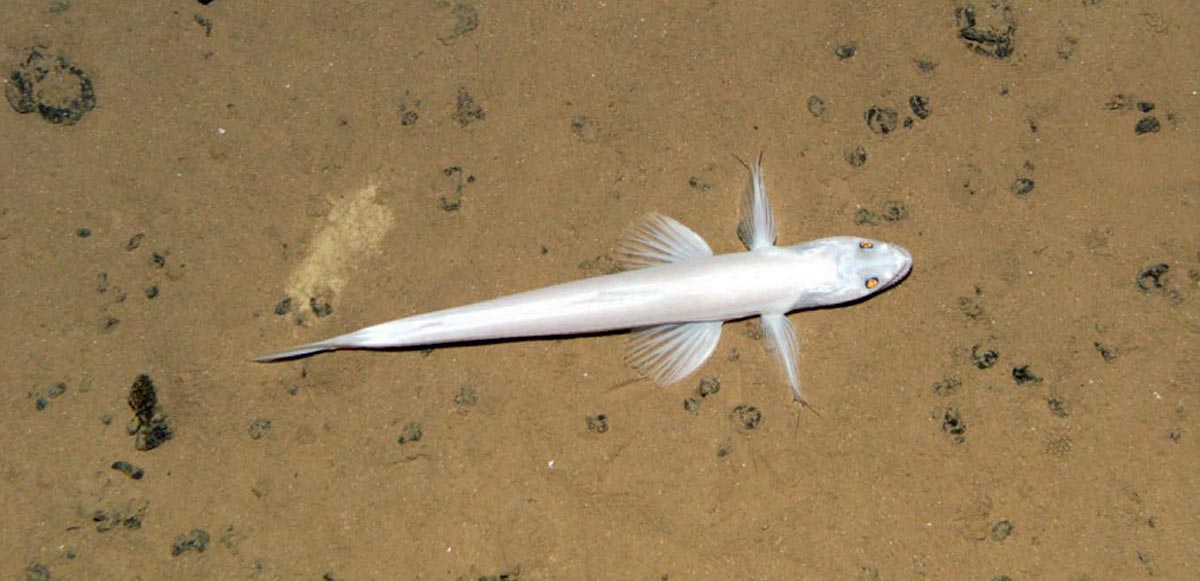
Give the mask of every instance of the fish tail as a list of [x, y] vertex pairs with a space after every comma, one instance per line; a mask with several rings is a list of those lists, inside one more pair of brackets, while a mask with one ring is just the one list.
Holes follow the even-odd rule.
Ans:
[[295, 359], [326, 351], [338, 349], [339, 345], [329, 340], [297, 346], [273, 353], [255, 357], [252, 361], [259, 362], [272, 362]]

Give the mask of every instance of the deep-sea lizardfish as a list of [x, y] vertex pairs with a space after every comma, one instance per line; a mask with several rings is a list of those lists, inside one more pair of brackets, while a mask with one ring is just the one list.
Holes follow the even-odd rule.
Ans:
[[787, 247], [775, 246], [776, 230], [764, 182], [761, 157], [750, 165], [750, 182], [743, 200], [743, 218], [738, 232], [749, 251], [715, 256], [702, 237], [670, 217], [651, 212], [619, 239], [614, 255], [625, 271], [556, 285], [463, 306], [407, 317], [257, 358], [260, 362], [297, 358], [328, 350], [394, 348], [529, 337], [541, 337], [633, 329], [626, 353], [629, 364], [662, 386], [681, 380], [696, 371], [715, 351], [724, 321], [760, 315], [765, 339], [781, 366], [795, 399], [803, 404], [796, 363], [797, 345], [795, 331], [786, 316], [791, 311], [834, 305], [862, 299], [896, 284], [911, 271], [911, 253], [896, 245], [854, 236], [829, 237]]

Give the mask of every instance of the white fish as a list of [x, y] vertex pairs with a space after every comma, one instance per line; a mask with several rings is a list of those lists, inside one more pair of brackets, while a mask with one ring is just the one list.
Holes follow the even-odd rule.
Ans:
[[395, 320], [257, 358], [261, 362], [297, 358], [329, 350], [395, 348], [515, 338], [566, 335], [633, 329], [627, 350], [627, 361], [641, 373], [663, 386], [680, 380], [695, 372], [715, 351], [724, 321], [760, 315], [764, 334], [798, 402], [805, 403], [800, 390], [796, 361], [797, 347], [795, 332], [786, 315], [790, 311], [830, 306], [862, 299], [896, 284], [911, 271], [911, 253], [897, 245], [853, 236], [824, 238], [788, 247], [775, 246], [776, 232], [764, 182], [760, 158], [749, 167], [752, 177], [744, 199], [739, 234], [749, 251], [715, 256], [706, 241], [675, 219], [655, 213], [649, 214], [617, 243], [616, 256], [625, 271], [556, 285], [471, 304]]

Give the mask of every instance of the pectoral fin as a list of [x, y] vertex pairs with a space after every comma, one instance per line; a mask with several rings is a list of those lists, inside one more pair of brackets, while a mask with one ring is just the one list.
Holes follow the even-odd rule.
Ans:
[[795, 401], [806, 404], [801, 394], [798, 382], [797, 355], [797, 341], [794, 328], [784, 314], [763, 314], [761, 318], [768, 351], [773, 353], [790, 385]]
[[694, 258], [712, 256], [713, 252], [706, 242], [696, 233], [679, 222], [664, 215], [653, 212], [646, 215], [625, 233], [618, 242], [615, 249], [616, 259], [623, 268], [630, 270], [660, 264], [680, 262]]
[[628, 363], [642, 374], [660, 385], [667, 385], [683, 379], [697, 370], [713, 353], [720, 339], [722, 321], [712, 321], [661, 325], [633, 331], [627, 347], [626, 356]]
[[776, 238], [776, 231], [772, 212], [766, 190], [762, 166], [762, 152], [757, 159], [746, 167], [750, 170], [751, 178], [742, 202], [742, 219], [739, 225], [738, 232], [739, 236], [748, 249], [753, 250], [774, 245]]

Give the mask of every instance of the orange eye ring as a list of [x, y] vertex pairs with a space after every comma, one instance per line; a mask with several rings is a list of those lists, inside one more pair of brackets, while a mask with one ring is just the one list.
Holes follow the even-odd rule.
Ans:
[[873, 248], [873, 243], [863, 240], [865, 241], [860, 241], [859, 246], [860, 248], [864, 249], [868, 249]]
[[865, 287], [868, 289], [873, 289], [877, 287], [879, 283], [879, 279], [875, 277], [871, 277], [865, 281]]

